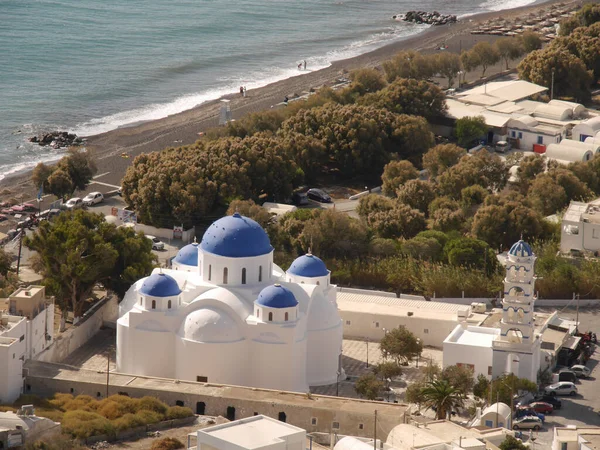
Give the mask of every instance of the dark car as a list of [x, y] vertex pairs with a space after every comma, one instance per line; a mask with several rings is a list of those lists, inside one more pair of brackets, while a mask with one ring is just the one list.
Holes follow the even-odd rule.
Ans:
[[301, 206], [306, 205], [309, 203], [308, 198], [306, 193], [302, 192], [295, 192], [292, 196], [292, 203], [297, 206]]
[[560, 409], [562, 406], [562, 401], [555, 396], [551, 395], [542, 395], [537, 397], [536, 397], [535, 401], [538, 402], [544, 402], [549, 404], [553, 406], [554, 409]]
[[316, 201], [322, 203], [331, 203], [332, 201], [331, 197], [326, 193], [320, 189], [317, 189], [313, 188], [308, 190], [306, 194], [308, 198]]
[[569, 382], [573, 382], [573, 383], [577, 382], [578, 378], [576, 373], [568, 369], [564, 369], [566, 370], [561, 370], [558, 375], [558, 381], [560, 382], [564, 381]]

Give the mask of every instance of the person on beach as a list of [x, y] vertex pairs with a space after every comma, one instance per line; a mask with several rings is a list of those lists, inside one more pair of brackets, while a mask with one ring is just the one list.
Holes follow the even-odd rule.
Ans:
[[240, 86], [239, 91], [240, 89], [240, 93], [243, 97], [244, 95], [244, 87], [242, 86]]
[[287, 104], [289, 100], [288, 96], [286, 95], [284, 98], [284, 103]]
[[298, 66], [298, 70], [302, 70], [302, 63], [299, 63]]
[[305, 59], [303, 62], [303, 66], [304, 70], [306, 70], [306, 66], [307, 64]]
[[246, 97], [246, 88], [244, 85], [243, 90], [243, 97]]

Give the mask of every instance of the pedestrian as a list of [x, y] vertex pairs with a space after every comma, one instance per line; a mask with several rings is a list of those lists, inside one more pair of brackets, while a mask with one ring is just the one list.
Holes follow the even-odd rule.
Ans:
[[287, 104], [289, 100], [288, 96], [286, 95], [284, 98], [284, 103], [285, 103]]
[[298, 70], [301, 70], [302, 68], [302, 63], [299, 63], [298, 66]]
[[303, 62], [304, 71], [305, 69], [306, 71], [306, 66], [307, 64], [305, 59]]
[[244, 90], [243, 86], [240, 86], [239, 90], [241, 95], [244, 96]]
[[246, 88], [244, 85], [243, 90], [243, 97], [246, 97]]

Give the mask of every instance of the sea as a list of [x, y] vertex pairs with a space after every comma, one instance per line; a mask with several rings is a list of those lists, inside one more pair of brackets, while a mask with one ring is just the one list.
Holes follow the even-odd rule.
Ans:
[[60, 159], [61, 151], [28, 143], [27, 138], [46, 131], [66, 130], [85, 137], [144, 121], [159, 119], [239, 90], [240, 85], [251, 89], [304, 73], [296, 67], [305, 60], [308, 72], [326, 67], [334, 61], [358, 55], [423, 31], [428, 26], [395, 21], [391, 16], [411, 10], [435, 10], [465, 18], [478, 12], [495, 11], [531, 4], [533, 0], [171, 0], [0, 0], [0, 180], [33, 167], [40, 161], [48, 162]]

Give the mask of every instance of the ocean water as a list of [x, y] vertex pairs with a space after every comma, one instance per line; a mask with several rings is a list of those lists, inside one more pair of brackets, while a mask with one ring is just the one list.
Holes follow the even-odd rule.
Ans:
[[100, 133], [136, 122], [161, 118], [236, 91], [243, 85], [250, 89], [298, 74], [297, 63], [306, 59], [308, 71], [326, 67], [333, 61], [357, 55], [422, 31], [426, 26], [393, 21], [391, 15], [414, 9], [442, 12], [465, 16], [480, 12], [505, 9], [530, 4], [532, 0], [236, 0], [0, 0], [0, 179], [33, 166], [38, 162], [59, 159], [60, 151], [29, 144], [26, 139], [43, 131], [68, 130], [83, 136]]

